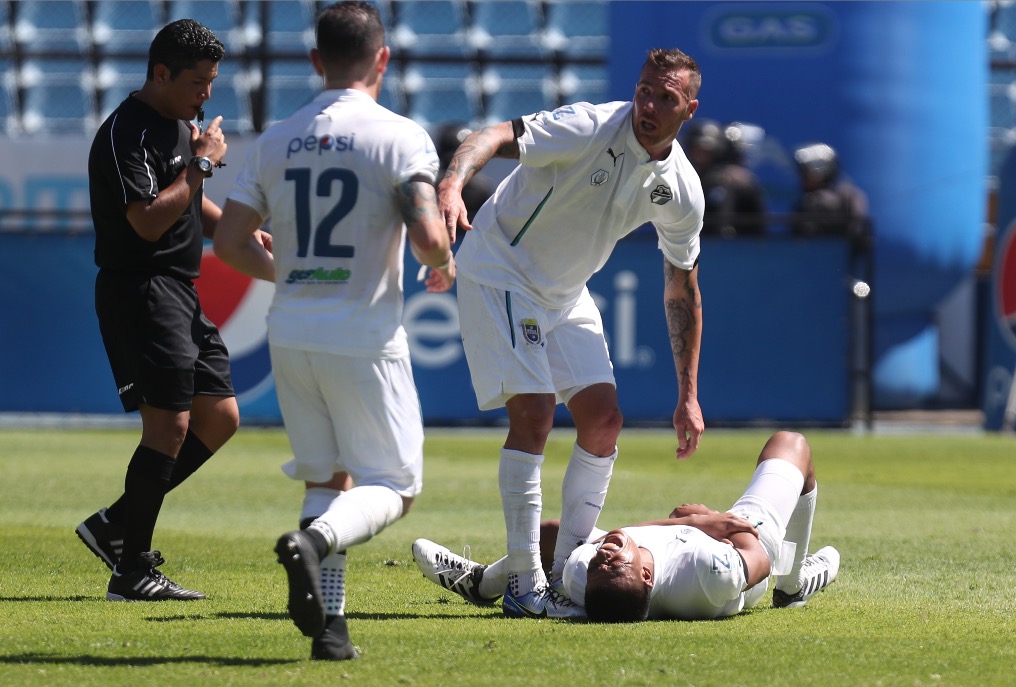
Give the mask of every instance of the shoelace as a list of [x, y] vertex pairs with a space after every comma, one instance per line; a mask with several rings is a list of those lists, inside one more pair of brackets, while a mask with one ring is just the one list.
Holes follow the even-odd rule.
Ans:
[[577, 604], [564, 594], [556, 589], [553, 585], [549, 585], [547, 591], [550, 603], [560, 607], [577, 607]]
[[455, 578], [451, 581], [452, 586], [457, 586], [464, 580], [470, 577], [472, 572], [469, 568], [465, 561], [471, 560], [471, 549], [468, 544], [464, 546], [462, 557], [463, 561], [454, 560], [449, 556], [443, 556], [439, 559], [439, 563], [443, 563], [448, 568], [438, 571], [441, 575], [457, 572], [462, 574]]

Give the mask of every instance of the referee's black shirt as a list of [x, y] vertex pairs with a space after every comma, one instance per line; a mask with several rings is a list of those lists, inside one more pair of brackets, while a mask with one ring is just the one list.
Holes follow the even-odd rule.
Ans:
[[148, 242], [136, 233], [127, 218], [126, 209], [129, 202], [153, 199], [176, 179], [191, 159], [189, 127], [184, 121], [165, 118], [148, 105], [132, 95], [125, 99], [99, 128], [90, 150], [88, 168], [91, 211], [96, 234], [94, 257], [99, 269], [163, 275], [190, 281], [198, 276], [203, 245], [201, 214], [203, 192], [198, 190], [189, 207], [156, 242]]

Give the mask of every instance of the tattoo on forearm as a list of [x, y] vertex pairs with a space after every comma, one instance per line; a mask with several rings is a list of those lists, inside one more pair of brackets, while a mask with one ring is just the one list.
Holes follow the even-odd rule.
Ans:
[[494, 157], [518, 159], [519, 155], [518, 143], [513, 139], [506, 143], [499, 144], [502, 134], [497, 125], [482, 128], [466, 139], [457, 150], [451, 161], [445, 173], [444, 178], [458, 177], [465, 184]]
[[405, 223], [409, 225], [429, 216], [440, 222], [440, 215], [437, 204], [435, 188], [429, 182], [411, 179], [402, 183], [399, 187], [398, 200], [401, 214]]
[[[697, 316], [694, 310], [701, 310], [701, 301], [693, 280], [689, 278], [690, 274], [665, 261], [665, 311], [669, 337], [675, 360], [687, 362], [687, 355], [692, 344], [691, 339], [696, 326]], [[677, 370], [679, 379], [686, 379], [689, 373], [689, 368], [686, 364]]]

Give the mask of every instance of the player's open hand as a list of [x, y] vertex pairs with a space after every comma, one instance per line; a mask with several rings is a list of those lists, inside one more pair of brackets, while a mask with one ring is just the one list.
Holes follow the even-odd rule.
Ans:
[[456, 264], [453, 256], [446, 266], [431, 268], [427, 270], [427, 275], [424, 283], [428, 292], [438, 293], [450, 290], [455, 281], [456, 273]]
[[471, 230], [473, 226], [469, 223], [467, 210], [461, 195], [461, 190], [442, 183], [438, 190], [438, 206], [446, 229], [448, 233], [451, 244], [455, 243], [459, 227], [466, 231]]

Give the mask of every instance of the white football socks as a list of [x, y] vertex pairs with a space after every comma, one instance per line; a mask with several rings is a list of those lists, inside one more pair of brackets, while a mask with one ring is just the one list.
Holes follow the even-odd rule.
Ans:
[[574, 549], [585, 543], [596, 524], [599, 515], [603, 507], [612, 472], [612, 468], [618, 454], [616, 448], [611, 456], [603, 457], [592, 455], [575, 444], [562, 484], [562, 509], [559, 531], [555, 547], [551, 578], [556, 579], [562, 576], [565, 562]]
[[800, 573], [809, 548], [812, 528], [815, 513], [818, 487], [816, 482], [815, 487], [808, 493], [800, 496], [786, 528], [785, 540], [796, 544], [796, 551], [792, 568], [786, 575], [780, 576], [775, 585], [776, 588], [789, 593], [796, 593], [801, 587]]
[[367, 541], [400, 518], [403, 511], [403, 501], [401, 496], [390, 488], [369, 485], [355, 487], [347, 491], [341, 492], [331, 503], [327, 511], [313, 522], [308, 529], [320, 532], [329, 544], [329, 553], [344, 551], [350, 547]]
[[482, 578], [478, 588], [480, 595], [485, 598], [493, 598], [503, 594], [507, 585], [509, 575], [508, 570], [507, 557], [504, 557], [487, 566], [484, 570]]
[[540, 560], [539, 537], [540, 518], [542, 511], [541, 468], [544, 459], [544, 455], [533, 455], [519, 451], [502, 448], [500, 453], [499, 484], [507, 533], [507, 557], [508, 569], [517, 582], [517, 594], [523, 595], [542, 585], [545, 579]]
[[346, 553], [332, 553], [320, 561], [320, 569], [321, 573], [320, 580], [323, 604], [327, 616], [338, 615], [344, 615], [345, 605], [345, 585]]

